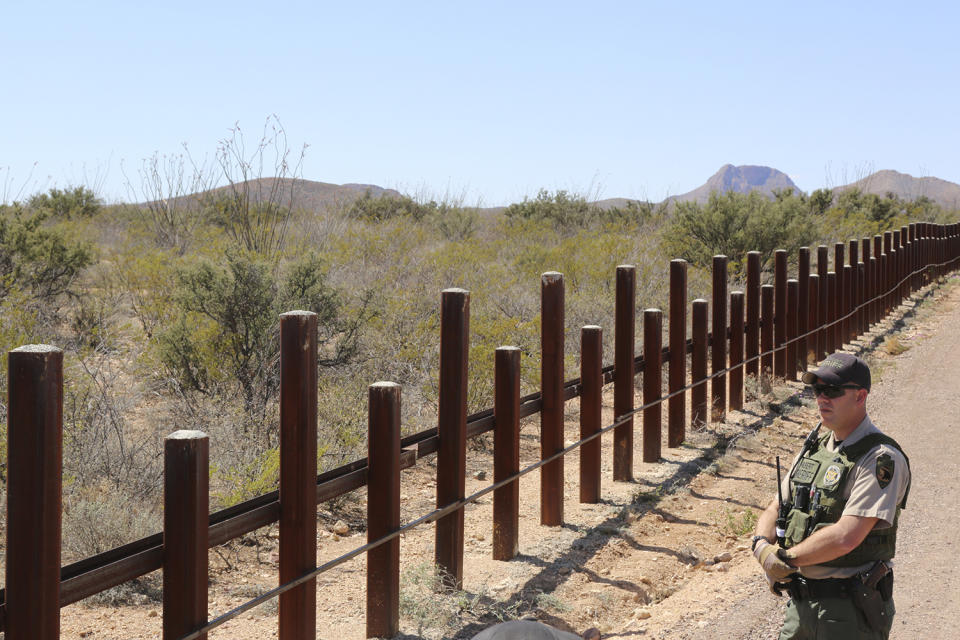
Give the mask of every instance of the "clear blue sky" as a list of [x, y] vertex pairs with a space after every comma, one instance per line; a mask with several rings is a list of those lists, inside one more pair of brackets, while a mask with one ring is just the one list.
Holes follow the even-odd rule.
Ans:
[[0, 199], [11, 200], [55, 185], [94, 184], [108, 200], [127, 198], [124, 172], [135, 181], [140, 162], [155, 153], [177, 154], [185, 143], [195, 157], [210, 156], [235, 122], [254, 140], [271, 114], [278, 116], [293, 147], [308, 144], [302, 177], [332, 183], [362, 182], [432, 195], [466, 192], [468, 203], [505, 204], [545, 188], [574, 190], [591, 196], [659, 199], [698, 187], [724, 163], [769, 165], [788, 173], [803, 190], [846, 183], [879, 168], [959, 182], [960, 47], [957, 34], [960, 12], [952, 2], [812, 2], [808, 3], [664, 2], [233, 2], [172, 0], [161, 2], [7, 2], [1, 10]]

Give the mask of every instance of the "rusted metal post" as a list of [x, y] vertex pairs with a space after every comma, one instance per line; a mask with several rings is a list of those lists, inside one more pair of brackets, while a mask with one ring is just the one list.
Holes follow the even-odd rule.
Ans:
[[[316, 568], [317, 521], [316, 516], [317, 439], [317, 315], [303, 310], [280, 314], [280, 460], [279, 583], [285, 584]], [[283, 640], [311, 640], [316, 637], [316, 581], [311, 580], [279, 596], [279, 637]]]
[[[181, 430], [168, 435], [164, 444], [164, 518], [163, 541], [163, 640], [175, 640], [207, 623], [208, 603], [209, 444], [208, 436], [201, 431]], [[199, 637], [205, 639], [207, 634]]]
[[761, 376], [771, 377], [773, 375], [774, 359], [772, 351], [774, 343], [774, 285], [761, 285], [761, 305], [762, 323], [760, 339], [760, 349], [763, 354], [761, 358]]
[[831, 353], [828, 347], [830, 342], [829, 331], [826, 326], [828, 322], [827, 275], [829, 271], [828, 256], [828, 247], [824, 245], [819, 245], [817, 251], [817, 269], [820, 287], [818, 306], [818, 325], [821, 329], [818, 333], [818, 347], [819, 351], [815, 356], [814, 360], [818, 362]]
[[835, 282], [836, 286], [832, 288], [834, 295], [834, 320], [837, 321], [833, 326], [833, 351], [842, 349], [845, 338], [844, 322], [841, 319], [844, 315], [846, 292], [844, 274], [844, 261], [845, 247], [844, 243], [835, 243], [834, 248], [834, 262]]
[[701, 427], [709, 422], [709, 414], [707, 410], [707, 390], [706, 379], [707, 375], [708, 309], [708, 301], [701, 299], [697, 299], [692, 302], [692, 335], [693, 349], [691, 357], [691, 384], [696, 385], [691, 388], [691, 423], [693, 427]]
[[62, 350], [48, 345], [27, 345], [8, 351], [8, 410], [6, 572], [6, 639], [11, 640], [57, 640], [60, 633], [61, 490], [62, 464]]
[[[851, 274], [850, 289], [848, 293], [849, 302], [848, 313], [852, 313], [856, 309], [859, 304], [859, 242], [852, 238], [849, 242], [849, 263], [851, 267]], [[850, 317], [847, 342], [852, 342], [859, 334], [859, 314]]]
[[[635, 322], [636, 270], [633, 265], [619, 265], [616, 271], [614, 382], [614, 416], [620, 416], [631, 412], [634, 407], [635, 381], [634, 359], [635, 347]], [[634, 422], [632, 417], [614, 429], [613, 446], [613, 480], [618, 481], [629, 481], [633, 479], [633, 440]]]
[[786, 379], [794, 382], [797, 378], [797, 364], [798, 306], [799, 284], [796, 279], [788, 279], [787, 284], [787, 317], [786, 321], [787, 359]]
[[[858, 262], [857, 267], [858, 295], [857, 304], [860, 309], [857, 314], [858, 326], [863, 316], [863, 311], [862, 304], [865, 296], [866, 278], [866, 267], [863, 262]], [[857, 334], [858, 336], [865, 333], [865, 330], [859, 330]]]
[[[495, 350], [495, 364], [494, 414], [495, 422], [494, 445], [494, 482], [498, 483], [520, 471], [519, 441], [520, 429], [520, 349], [512, 346], [503, 346]], [[494, 490], [493, 503], [493, 559], [498, 560], [509, 560], [516, 556], [518, 548], [519, 512], [519, 480]], [[580, 401], [586, 402], [583, 396]]]
[[656, 462], [661, 458], [662, 420], [661, 403], [657, 402], [662, 396], [662, 311], [658, 309], [645, 309], [644, 314], [644, 349], [643, 400], [644, 406], [656, 401], [656, 403], [643, 409], [643, 462]]
[[742, 364], [744, 357], [744, 292], [736, 291], [730, 294], [730, 331], [731, 335], [730, 346], [729, 363], [732, 368], [729, 377], [729, 406], [731, 410], [739, 411], [743, 407], [744, 385], [744, 369]]
[[787, 293], [786, 289], [787, 275], [787, 254], [785, 250], [776, 250], [775, 255], [775, 272], [774, 276], [775, 294], [774, 341], [777, 350], [774, 354], [774, 376], [781, 378], [786, 377], [786, 368], [787, 356], [785, 347], [786, 337]]
[[876, 257], [871, 256], [869, 260], [868, 273], [869, 280], [868, 287], [869, 303], [867, 307], [868, 319], [867, 331], [869, 331], [872, 325], [877, 322], [876, 314], [878, 307], [877, 301], [879, 264]]
[[882, 315], [885, 316], [889, 313], [892, 307], [891, 299], [892, 295], [890, 290], [892, 283], [892, 233], [886, 230], [883, 234], [883, 245], [885, 258], [881, 259], [883, 272], [883, 292], [884, 296], [883, 311]]
[[[465, 498], [467, 387], [468, 376], [470, 296], [468, 291], [456, 287], [441, 292], [441, 325], [438, 398], [438, 426], [439, 444], [437, 460], [436, 506], [440, 508]], [[459, 509], [437, 520], [435, 532], [435, 561], [447, 586], [458, 589], [462, 587], [464, 536], [464, 510]], [[544, 311], [543, 321], [544, 329], [554, 320]]]
[[[382, 381], [370, 385], [368, 392], [368, 525], [367, 538], [369, 543], [400, 529], [400, 474], [401, 386], [395, 383]], [[367, 552], [366, 638], [392, 637], [399, 632], [399, 583], [400, 537], [395, 538]]]
[[726, 374], [715, 375], [726, 368], [727, 340], [727, 256], [718, 255], [713, 257], [712, 317], [711, 372], [714, 376], [711, 383], [712, 398], [711, 406], [712, 410], [711, 421], [721, 421], [725, 419], [726, 405]]
[[870, 306], [869, 302], [872, 296], [871, 247], [871, 243], [869, 238], [862, 238], [861, 245], [862, 261], [864, 265], [864, 285], [861, 298], [861, 303], [863, 306], [861, 314], [861, 328], [860, 333], [865, 334], [869, 331], [870, 325]]
[[872, 279], [873, 285], [871, 310], [872, 316], [871, 324], [877, 324], [882, 316], [882, 303], [881, 296], [884, 289], [883, 284], [884, 280], [883, 276], [882, 249], [882, 236], [878, 234], [873, 237], [873, 256], [875, 259], [875, 265]]
[[[798, 280], [799, 284], [798, 303], [798, 334], [802, 336], [806, 335], [808, 323], [806, 311], [809, 305], [809, 297], [810, 251], [808, 247], [800, 247], [798, 257]], [[797, 360], [795, 368], [800, 371], [805, 371], [807, 366], [808, 358], [807, 337], [801, 337], [796, 346]]]
[[809, 330], [815, 331], [808, 336], [808, 346], [810, 350], [810, 357], [807, 361], [816, 364], [820, 352], [819, 341], [820, 331], [818, 330], [820, 321], [819, 304], [820, 297], [819, 293], [820, 287], [819, 276], [816, 274], [810, 274], [809, 278], [809, 305], [807, 310]]
[[843, 266], [843, 270], [842, 274], [843, 280], [843, 295], [841, 298], [841, 307], [840, 314], [846, 318], [842, 324], [843, 330], [840, 340], [840, 349], [845, 344], [851, 342], [850, 336], [852, 320], [849, 316], [852, 306], [852, 290], [854, 278], [854, 272], [852, 266], [848, 264]]
[[892, 291], [892, 307], [895, 308], [899, 306], [901, 302], [901, 269], [903, 253], [903, 249], [901, 245], [901, 235], [899, 230], [893, 231], [892, 254], [893, 258], [892, 263], [892, 279], [891, 283]]
[[[547, 272], [542, 275], [541, 282], [542, 306], [542, 356], [541, 373], [542, 393], [541, 426], [541, 460], [551, 456], [564, 448], [564, 399], [563, 395], [564, 373], [564, 282], [562, 274], [555, 272]], [[564, 473], [564, 457], [559, 458], [541, 467], [541, 525], [558, 526], [563, 523]]]
[[[669, 346], [670, 350], [668, 393], [674, 393], [686, 385], [686, 355], [687, 315], [686, 310], [687, 300], [687, 261], [679, 260], [671, 260], [670, 271]], [[686, 393], [679, 393], [668, 400], [668, 447], [679, 447], [685, 438]]]
[[828, 331], [828, 352], [832, 353], [843, 347], [836, 342], [836, 331], [838, 314], [837, 311], [837, 298], [834, 292], [838, 289], [838, 280], [836, 272], [830, 271], [827, 275], [827, 288], [829, 296], [828, 301], [828, 313], [827, 311], [828, 322], [832, 324]]
[[759, 351], [760, 319], [760, 252], [752, 251], [747, 254], [746, 314], [746, 331], [745, 342], [746, 374], [757, 377], [760, 369], [758, 356]]
[[[602, 371], [602, 328], [595, 325], [588, 325], [581, 328], [581, 381], [582, 389], [580, 397], [580, 438], [584, 439], [600, 431], [602, 427], [601, 422], [603, 376]], [[580, 447], [580, 503], [598, 503], [601, 498], [601, 441], [598, 437]]]

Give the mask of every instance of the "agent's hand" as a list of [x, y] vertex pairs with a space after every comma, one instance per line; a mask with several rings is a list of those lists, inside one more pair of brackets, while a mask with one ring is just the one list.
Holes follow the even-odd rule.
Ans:
[[776, 580], [767, 573], [765, 571], [765, 577], [767, 581], [770, 592], [779, 597], [783, 597], [783, 590], [788, 582], [792, 581], [792, 577], [788, 577], [782, 580]]
[[785, 578], [797, 572], [796, 568], [789, 565], [780, 558], [777, 553], [780, 549], [779, 545], [771, 544], [761, 539], [755, 547], [753, 554], [760, 564], [767, 576], [769, 581], [771, 578], [775, 582], [783, 582]]

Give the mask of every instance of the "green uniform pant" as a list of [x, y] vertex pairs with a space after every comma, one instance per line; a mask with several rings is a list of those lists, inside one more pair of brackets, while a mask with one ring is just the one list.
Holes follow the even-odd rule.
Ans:
[[875, 631], [870, 629], [864, 617], [849, 598], [823, 598], [803, 600], [798, 603], [792, 599], [787, 606], [784, 624], [778, 640], [887, 640], [895, 611], [893, 600], [886, 602], [888, 626], [885, 630]]

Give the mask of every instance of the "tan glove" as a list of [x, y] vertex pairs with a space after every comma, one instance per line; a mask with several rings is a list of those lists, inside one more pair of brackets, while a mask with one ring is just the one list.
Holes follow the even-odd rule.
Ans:
[[797, 572], [796, 568], [789, 565], [782, 560], [776, 553], [782, 548], [777, 545], [762, 540], [757, 543], [753, 553], [768, 577], [768, 582], [771, 578], [773, 582], [784, 582], [784, 579]]
[[771, 577], [771, 575], [765, 572], [765, 577], [767, 581], [770, 592], [778, 597], [782, 597], [783, 595], [782, 589], [786, 587], [786, 584], [792, 581], [793, 577], [788, 577], [778, 581]]

